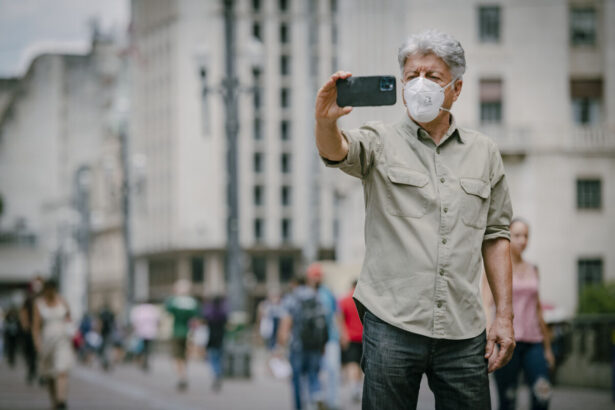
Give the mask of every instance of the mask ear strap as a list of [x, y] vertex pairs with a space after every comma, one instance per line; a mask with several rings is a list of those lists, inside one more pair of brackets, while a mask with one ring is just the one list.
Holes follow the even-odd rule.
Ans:
[[457, 81], [458, 77], [454, 77], [451, 81], [452, 82], [450, 82], [443, 88], [444, 90], [455, 83]]

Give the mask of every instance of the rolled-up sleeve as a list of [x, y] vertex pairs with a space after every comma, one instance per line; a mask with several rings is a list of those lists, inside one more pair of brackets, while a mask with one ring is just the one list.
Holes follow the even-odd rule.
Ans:
[[492, 144], [490, 159], [490, 176], [491, 192], [487, 220], [487, 224], [483, 240], [484, 241], [500, 238], [504, 238], [510, 240], [510, 232], [509, 228], [513, 212], [503, 163], [500, 153], [496, 146]]
[[323, 161], [327, 167], [339, 168], [344, 172], [352, 176], [359, 178], [364, 178], [369, 172], [381, 147], [381, 137], [376, 125], [367, 123], [359, 129], [351, 130], [342, 130], [341, 132], [348, 144], [349, 150], [346, 158], [340, 161], [332, 161], [321, 156]]

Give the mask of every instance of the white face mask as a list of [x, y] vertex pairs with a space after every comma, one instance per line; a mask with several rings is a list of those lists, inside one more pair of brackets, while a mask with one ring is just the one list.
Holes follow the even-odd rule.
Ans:
[[411, 117], [418, 122], [424, 123], [433, 121], [438, 116], [440, 109], [451, 112], [447, 109], [441, 106], [444, 101], [446, 88], [453, 84], [455, 79], [443, 87], [436, 83], [423, 77], [417, 77], [407, 83], [404, 88], [404, 94], [406, 105]]

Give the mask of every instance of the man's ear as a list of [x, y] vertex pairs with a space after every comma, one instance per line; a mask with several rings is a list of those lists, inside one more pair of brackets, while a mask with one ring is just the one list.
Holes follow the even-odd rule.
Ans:
[[455, 81], [453, 90], [454, 92], [453, 102], [457, 100], [461, 92], [463, 84], [463, 80], [461, 79], [459, 79]]

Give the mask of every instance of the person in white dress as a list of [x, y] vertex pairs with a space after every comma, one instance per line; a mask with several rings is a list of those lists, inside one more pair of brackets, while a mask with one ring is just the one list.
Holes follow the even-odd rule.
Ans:
[[33, 322], [33, 335], [39, 357], [40, 374], [47, 383], [53, 409], [66, 409], [69, 372], [73, 362], [73, 354], [69, 332], [70, 326], [70, 312], [67, 304], [57, 291], [56, 281], [50, 280], [45, 283], [42, 294], [35, 303]]

